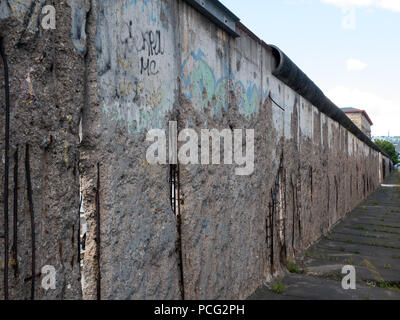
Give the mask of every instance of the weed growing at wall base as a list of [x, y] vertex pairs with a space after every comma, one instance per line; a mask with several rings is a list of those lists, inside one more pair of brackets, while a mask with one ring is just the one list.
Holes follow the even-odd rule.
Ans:
[[[169, 133], [168, 137], [169, 145], [169, 164], [173, 165], [178, 164], [189, 165], [197, 165], [201, 163], [201, 165], [221, 165], [221, 139], [224, 139], [224, 165], [232, 165], [234, 160], [235, 164], [244, 167], [235, 168], [235, 174], [239, 176], [250, 176], [254, 171], [254, 129], [248, 129], [244, 130], [240, 129], [224, 129], [220, 131], [216, 129], [202, 129], [200, 134], [201, 150], [199, 160], [199, 134], [193, 129], [183, 129], [178, 136], [177, 124], [176, 120], [169, 122]], [[165, 130], [159, 129], [153, 129], [148, 131], [146, 141], [154, 143], [148, 147], [146, 154], [146, 158], [149, 164], [154, 165], [167, 165], [167, 139]], [[210, 160], [210, 138], [212, 142], [211, 149], [211, 163]], [[184, 143], [178, 151], [178, 142]], [[243, 130], [245, 133], [245, 144], [243, 142]], [[245, 153], [243, 156], [243, 146], [245, 145]]]

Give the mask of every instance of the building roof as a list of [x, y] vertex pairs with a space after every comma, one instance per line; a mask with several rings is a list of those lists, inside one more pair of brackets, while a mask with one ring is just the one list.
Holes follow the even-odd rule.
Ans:
[[362, 111], [360, 109], [349, 107], [345, 108], [341, 108], [344, 112], [349, 111]]
[[342, 111], [347, 114], [352, 113], [362, 113], [366, 119], [367, 119], [371, 126], [372, 124], [373, 126], [373, 122], [372, 121], [365, 110], [361, 110], [356, 108], [342, 108]]

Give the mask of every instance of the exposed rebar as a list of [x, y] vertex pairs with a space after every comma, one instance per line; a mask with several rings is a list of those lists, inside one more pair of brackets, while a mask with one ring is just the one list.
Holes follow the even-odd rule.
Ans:
[[185, 293], [184, 276], [183, 257], [182, 236], [182, 218], [180, 208], [180, 170], [179, 165], [177, 165], [176, 170], [176, 177], [177, 177], [176, 181], [177, 191], [176, 189], [177, 210], [177, 214], [178, 236], [179, 234], [178, 240], [179, 250], [180, 270], [181, 293], [181, 295], [182, 300], [185, 300]]
[[5, 93], [5, 159], [4, 186], [4, 244], [5, 242], [4, 249], [4, 299], [8, 301], [8, 276], [9, 254], [9, 233], [8, 226], [9, 228], [8, 219], [8, 199], [9, 191], [8, 193], [9, 177], [9, 139], [10, 117], [10, 106], [9, 83], [9, 71], [8, 67], [7, 58], [4, 47], [3, 38], [0, 38], [0, 53], [2, 58], [4, 69]]
[[98, 162], [97, 167], [97, 177], [96, 202], [96, 246], [97, 268], [98, 266], [97, 275], [97, 300], [101, 300], [101, 272], [100, 268], [101, 248], [101, 232], [100, 225], [101, 227], [100, 212], [100, 165]]
[[174, 213], [176, 218], [177, 228], [177, 249], [179, 257], [180, 285], [181, 299], [185, 300], [184, 272], [183, 261], [182, 233], [182, 220], [180, 208], [180, 170], [179, 165], [170, 165], [170, 193], [171, 207]]
[[28, 200], [30, 216], [31, 228], [31, 250], [32, 252], [31, 257], [31, 272], [32, 276], [31, 283], [31, 300], [35, 300], [35, 280], [36, 270], [35, 259], [36, 255], [35, 238], [35, 225], [34, 212], [32, 192], [31, 174], [30, 169], [30, 158], [29, 145], [27, 142], [26, 147], [25, 166], [27, 189]]
[[78, 243], [77, 241], [78, 249], [78, 255], [77, 260], [79, 268], [80, 268], [81, 256], [81, 219], [80, 214], [81, 216], [81, 210], [83, 198], [81, 194], [80, 196], [80, 199], [78, 213], [78, 219], [79, 217], [78, 224]]
[[13, 242], [12, 251], [14, 271], [14, 278], [17, 278], [18, 272], [18, 164], [19, 166], [18, 158], [19, 154], [18, 151], [18, 147], [17, 145], [16, 150], [14, 156], [14, 192], [13, 215]]

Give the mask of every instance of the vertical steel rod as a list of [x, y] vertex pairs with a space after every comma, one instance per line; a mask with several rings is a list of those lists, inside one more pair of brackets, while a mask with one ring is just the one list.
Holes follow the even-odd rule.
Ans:
[[9, 73], [7, 59], [4, 46], [3, 39], [0, 39], [0, 52], [3, 62], [4, 69], [5, 89], [5, 143], [5, 161], [4, 184], [4, 243], [5, 241], [4, 250], [4, 257], [5, 255], [4, 264], [4, 299], [8, 301], [8, 276], [9, 254], [9, 233], [8, 226], [9, 228], [8, 219], [8, 201], [9, 169], [9, 138], [10, 116], [10, 107], [9, 84]]
[[101, 272], [100, 268], [101, 248], [101, 228], [100, 230], [101, 225], [100, 214], [100, 165], [98, 162], [97, 167], [97, 180], [96, 201], [96, 217], [97, 221], [96, 234], [96, 240], [97, 262], [98, 268], [97, 273], [97, 300], [101, 300]]
[[14, 278], [17, 278], [18, 272], [18, 165], [19, 165], [18, 161], [19, 153], [18, 147], [17, 145], [16, 150], [14, 156], [14, 192], [13, 215], [13, 245], [12, 250], [14, 270]]
[[185, 292], [184, 275], [183, 256], [182, 235], [182, 218], [180, 208], [180, 168], [178, 164], [176, 167], [176, 193], [175, 202], [177, 202], [177, 220], [178, 230], [179, 240], [178, 238], [179, 244], [179, 250], [180, 270], [181, 292], [181, 296], [182, 300], [185, 300]]
[[35, 300], [35, 287], [36, 267], [35, 263], [36, 259], [35, 258], [36, 254], [35, 239], [35, 225], [34, 212], [32, 192], [31, 176], [30, 167], [30, 160], [29, 145], [27, 142], [26, 146], [25, 165], [26, 177], [27, 189], [29, 208], [31, 224], [31, 249], [32, 253], [31, 268], [32, 275], [31, 284], [31, 300]]

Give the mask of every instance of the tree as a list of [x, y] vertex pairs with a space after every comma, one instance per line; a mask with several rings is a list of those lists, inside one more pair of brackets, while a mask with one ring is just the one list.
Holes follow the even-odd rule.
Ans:
[[396, 164], [400, 162], [395, 147], [391, 142], [383, 140], [375, 140], [375, 144], [391, 158], [394, 164]]

